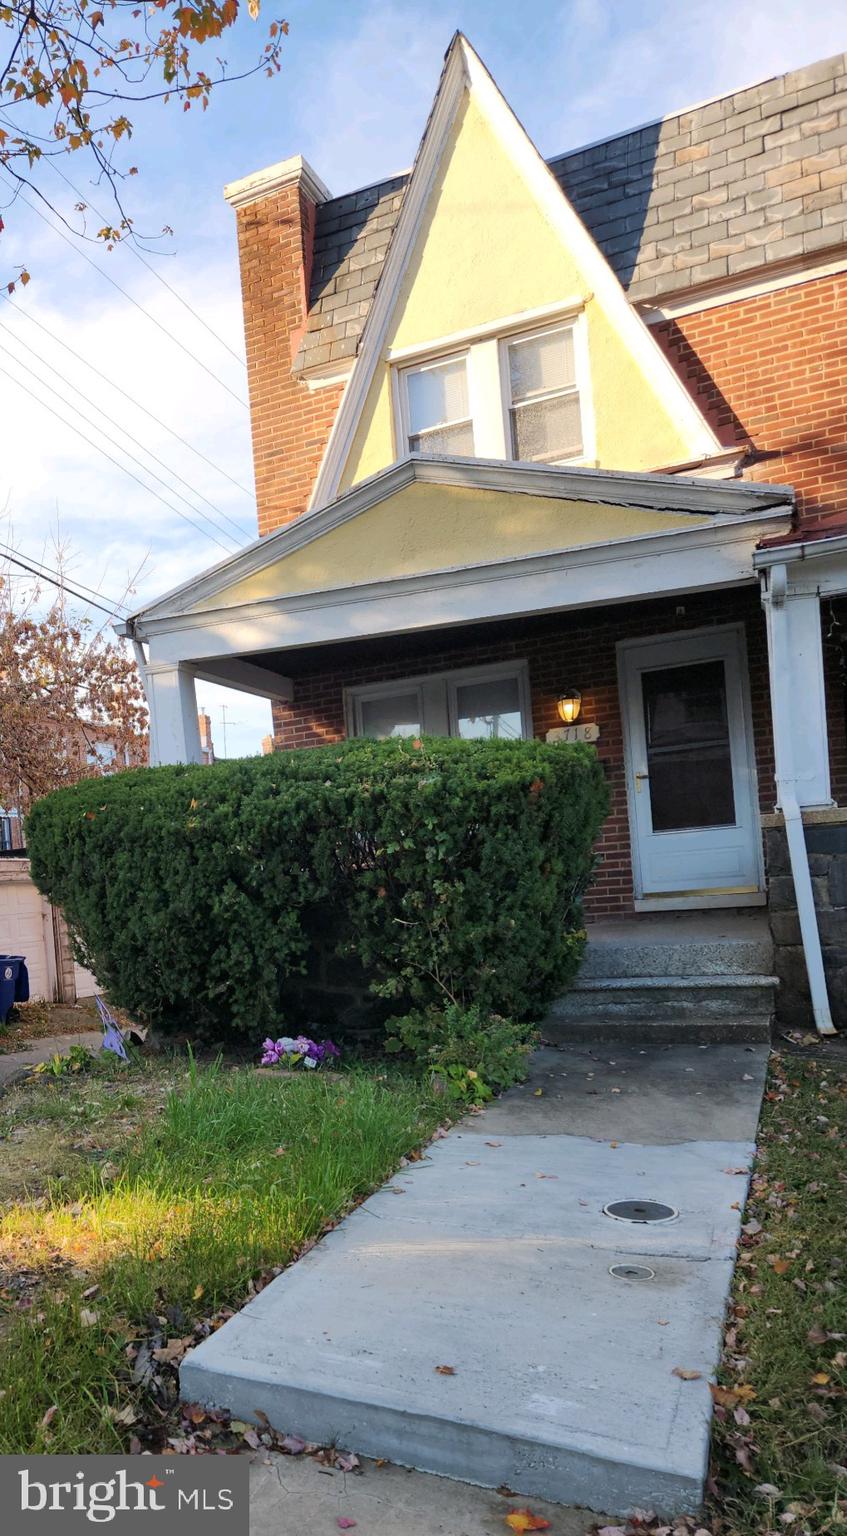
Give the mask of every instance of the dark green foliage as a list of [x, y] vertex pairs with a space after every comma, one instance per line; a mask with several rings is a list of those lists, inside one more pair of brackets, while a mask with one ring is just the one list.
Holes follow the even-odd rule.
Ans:
[[419, 742], [354, 740], [343, 745], [213, 765], [136, 770], [60, 791], [35, 804], [27, 829], [33, 876], [44, 895], [64, 910], [82, 956], [116, 1003], [164, 1027], [211, 1034], [267, 1032], [286, 1015], [286, 982], [302, 970], [318, 913], [330, 907], [343, 950], [367, 968], [377, 992], [401, 1009], [460, 1002], [520, 1020], [535, 1017], [571, 980], [579, 958], [580, 897], [592, 872], [592, 846], [608, 807], [604, 776], [591, 748], [499, 741], [465, 742], [438, 738]]
[[525, 1078], [529, 1054], [537, 1038], [531, 1024], [520, 1023], [487, 1013], [476, 1004], [466, 1008], [449, 1003], [446, 1008], [421, 1009], [392, 1020], [385, 1050], [409, 1054], [417, 1065], [425, 1069], [433, 1083], [455, 1100], [481, 1103], [493, 1097], [494, 1090], [503, 1090]]

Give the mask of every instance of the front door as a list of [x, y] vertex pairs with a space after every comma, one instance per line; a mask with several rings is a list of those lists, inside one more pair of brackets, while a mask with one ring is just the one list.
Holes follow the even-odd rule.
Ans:
[[744, 638], [739, 626], [623, 643], [619, 648], [621, 689], [636, 897], [646, 903], [690, 905], [744, 904], [762, 890], [760, 839]]

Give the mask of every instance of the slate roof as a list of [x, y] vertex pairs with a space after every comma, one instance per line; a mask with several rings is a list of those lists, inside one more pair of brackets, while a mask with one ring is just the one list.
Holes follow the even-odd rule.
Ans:
[[[773, 264], [805, 258], [816, 259], [847, 242], [847, 55], [842, 54], [548, 161], [550, 168], [634, 301], [648, 303]], [[294, 370], [324, 372], [343, 369], [354, 356], [408, 180], [408, 173], [327, 202], [318, 208], [308, 322]]]

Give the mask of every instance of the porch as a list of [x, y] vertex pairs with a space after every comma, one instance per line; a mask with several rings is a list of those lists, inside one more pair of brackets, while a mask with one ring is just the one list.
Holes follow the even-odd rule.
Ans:
[[[821, 629], [821, 559], [813, 572], [765, 554], [757, 572], [759, 544], [785, 540], [792, 511], [791, 490], [777, 486], [412, 456], [256, 544], [137, 615], [127, 624], [147, 681], [153, 761], [199, 761], [193, 682], [199, 677], [272, 698], [277, 749], [331, 743], [352, 734], [498, 734], [563, 738], [556, 700], [569, 691], [581, 695], [581, 713], [569, 736], [593, 741], [608, 776], [613, 807], [598, 849], [599, 873], [586, 903], [589, 919], [709, 909], [752, 909], [767, 903], [761, 817], [780, 807], [800, 826], [803, 808], [833, 805], [832, 788], [847, 799], [847, 765], [829, 755], [827, 675]], [[794, 833], [791, 866], [818, 1023], [831, 1029], [807, 860]], [[845, 584], [836, 559], [830, 579]]]

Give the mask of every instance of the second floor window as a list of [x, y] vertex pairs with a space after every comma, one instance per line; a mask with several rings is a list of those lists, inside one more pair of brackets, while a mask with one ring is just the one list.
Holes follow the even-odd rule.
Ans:
[[472, 456], [474, 452], [474, 434], [470, 411], [466, 357], [459, 356], [424, 365], [406, 372], [406, 383], [409, 427], [408, 446], [411, 451], [429, 454]]
[[484, 336], [470, 342], [462, 351], [416, 362], [399, 370], [395, 400], [398, 413], [397, 452], [463, 456], [556, 464], [583, 460], [586, 453], [581, 395], [587, 388], [577, 321], [571, 320], [530, 331]]
[[553, 462], [578, 456], [582, 450], [580, 400], [577, 386], [573, 327], [564, 327], [519, 338], [508, 343], [510, 399], [510, 433], [512, 456], [515, 460]]

